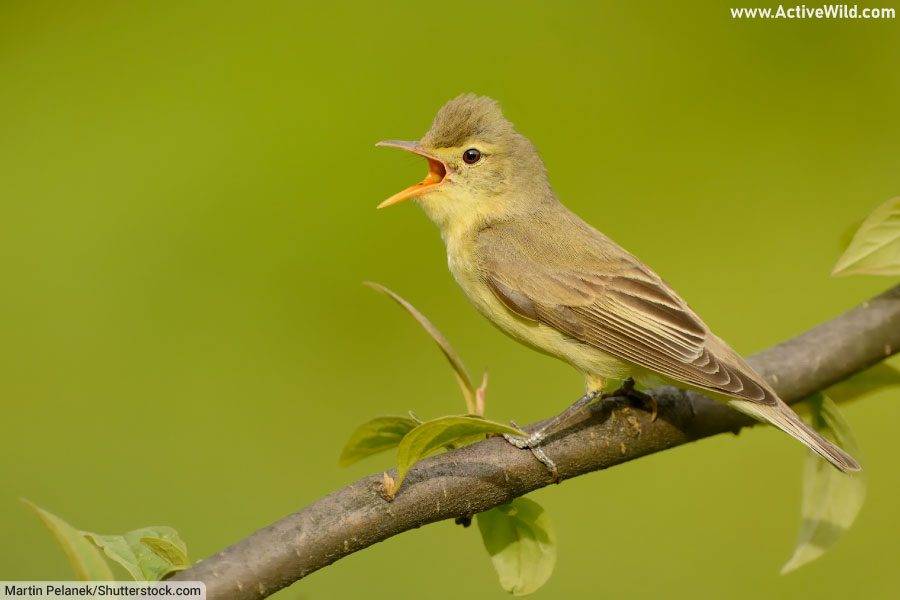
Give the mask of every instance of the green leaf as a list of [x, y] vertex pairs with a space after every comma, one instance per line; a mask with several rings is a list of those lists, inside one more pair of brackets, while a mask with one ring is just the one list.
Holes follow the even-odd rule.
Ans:
[[406, 310], [430, 336], [436, 343], [450, 364], [453, 369], [455, 377], [463, 395], [469, 414], [479, 414], [476, 399], [476, 390], [461, 359], [452, 347], [449, 342], [431, 322], [411, 304], [393, 291], [377, 283], [371, 282], [364, 282], [365, 285], [388, 296]]
[[350, 465], [364, 458], [392, 448], [396, 447], [407, 433], [417, 426], [418, 422], [409, 417], [397, 416], [382, 416], [373, 419], [359, 426], [351, 435], [344, 447], [339, 460], [339, 465], [343, 467]]
[[555, 567], [557, 556], [555, 533], [543, 508], [535, 502], [526, 498], [517, 498], [510, 503], [479, 514], [476, 517], [485, 547], [489, 554], [503, 589], [517, 596], [527, 595], [539, 589], [550, 577]]
[[[841, 473], [816, 455], [810, 452], [805, 461], [801, 511], [802, 520], [794, 553], [781, 570], [783, 574], [792, 571], [824, 554], [853, 523], [862, 505], [865, 496], [866, 484], [862, 472], [851, 475]], [[815, 429], [850, 453], [859, 456], [859, 451], [849, 427], [838, 411], [834, 402], [822, 394], [817, 394], [810, 399], [812, 410], [812, 423]]]
[[870, 368], [854, 375], [827, 389], [827, 395], [836, 402], [843, 402], [857, 399], [862, 396], [879, 390], [883, 388], [900, 385], [900, 370], [888, 363], [882, 362]]
[[84, 581], [111, 581], [115, 578], [109, 566], [99, 551], [84, 537], [82, 533], [57, 516], [39, 507], [26, 499], [21, 501], [38, 516], [54, 536], [66, 555], [75, 573], [76, 579]]
[[408, 472], [413, 465], [424, 458], [435, 453], [448, 446], [458, 447], [478, 440], [491, 433], [508, 434], [521, 436], [527, 434], [515, 428], [476, 416], [461, 415], [441, 417], [418, 425], [403, 438], [398, 447], [396, 488], [399, 488]]
[[172, 565], [172, 570], [183, 570], [190, 566], [189, 560], [184, 545], [180, 546], [168, 539], [157, 537], [141, 537], [140, 542], [146, 546], [157, 556]]
[[861, 226], [863, 222], [862, 220], [858, 220], [843, 231], [838, 241], [839, 249], [843, 252], [849, 247], [856, 232]]
[[890, 200], [876, 208], [863, 222], [851, 241], [849, 246], [840, 258], [832, 271], [832, 275], [866, 274], [871, 275], [900, 275], [900, 196]]
[[[188, 566], [186, 546], [174, 528], [163, 526], [153, 526], [134, 530], [121, 535], [108, 535], [89, 532], [82, 533], [103, 550], [106, 555], [124, 568], [135, 581], [158, 581], [173, 571], [180, 570]], [[148, 539], [159, 541], [148, 544], [143, 541]], [[158, 551], [164, 543], [166, 547], [162, 554]], [[170, 556], [175, 558], [171, 561]]]
[[138, 560], [133, 550], [122, 535], [103, 535], [86, 532], [83, 534], [107, 555], [110, 558], [124, 568], [134, 580], [141, 580], [145, 579], [141, 570], [138, 564]]

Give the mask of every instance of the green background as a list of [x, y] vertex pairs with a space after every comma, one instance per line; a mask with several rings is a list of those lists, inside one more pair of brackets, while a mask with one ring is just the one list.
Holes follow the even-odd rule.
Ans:
[[[359, 285], [367, 278], [389, 285], [425, 312], [453, 342], [474, 373], [489, 368], [488, 416], [527, 422], [559, 410], [579, 394], [583, 380], [567, 366], [520, 347], [491, 327], [471, 308], [450, 277], [438, 232], [412, 203], [376, 213], [377, 202], [423, 176], [420, 159], [373, 147], [380, 138], [418, 138], [441, 103], [464, 90], [492, 95], [542, 151], [557, 192], [574, 210], [655, 267], [727, 341], [746, 354], [788, 338], [889, 286], [888, 278], [828, 278], [845, 232], [876, 205], [900, 193], [900, 23], [888, 22], [731, 21], [727, 3], [346, 2], [5, 2], [0, 3], [0, 400], [3, 410], [0, 456], [0, 579], [69, 578], [67, 563], [47, 532], [17, 501], [24, 496], [86, 529], [110, 533], [150, 524], [175, 525], [197, 559], [393, 460], [389, 454], [342, 471], [335, 465], [342, 443], [356, 424], [376, 414], [414, 410], [425, 418], [462, 410], [462, 401], [443, 359], [413, 322], [388, 300]], [[792, 549], [798, 519], [802, 447], [771, 429], [709, 440], [535, 493], [557, 525], [559, 566], [540, 598], [887, 598], [897, 590], [900, 473], [895, 462], [900, 407], [894, 392], [875, 395], [844, 409], [864, 450], [870, 495], [856, 525], [824, 559], [783, 578], [777, 571]], [[442, 523], [403, 535], [347, 558], [281, 593], [278, 598], [503, 598], [476, 531]]]

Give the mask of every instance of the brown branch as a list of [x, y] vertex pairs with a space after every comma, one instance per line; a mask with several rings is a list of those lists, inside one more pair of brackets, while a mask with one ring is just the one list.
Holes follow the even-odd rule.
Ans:
[[[387, 502], [380, 496], [381, 474], [364, 478], [261, 530], [177, 575], [175, 579], [205, 581], [209, 600], [245, 600], [262, 598], [348, 555], [400, 533], [433, 522], [478, 513], [552, 483], [547, 470], [526, 451], [518, 450], [497, 437], [425, 460], [411, 471], [394, 502]], [[660, 405], [659, 418], [652, 423], [644, 412], [607, 402], [576, 424], [554, 436], [544, 448], [558, 464], [562, 480], [571, 478], [719, 433], [735, 432], [752, 423], [746, 417], [701, 395], [665, 387], [652, 391]], [[752, 357], [749, 362], [772, 383], [777, 392], [788, 402], [798, 401], [880, 361], [900, 349], [900, 285], [850, 311], [799, 336]]]

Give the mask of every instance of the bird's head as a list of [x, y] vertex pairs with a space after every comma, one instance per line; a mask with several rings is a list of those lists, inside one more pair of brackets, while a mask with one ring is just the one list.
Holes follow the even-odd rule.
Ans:
[[376, 145], [403, 149], [423, 156], [428, 161], [428, 174], [423, 180], [397, 193], [377, 206], [382, 208], [410, 199], [416, 199], [434, 221], [443, 227], [462, 221], [470, 222], [522, 209], [542, 199], [549, 190], [544, 166], [536, 150], [529, 140], [517, 132], [513, 126], [503, 115], [497, 102], [487, 97], [465, 94], [448, 101], [438, 112], [429, 131], [418, 141], [385, 140]]

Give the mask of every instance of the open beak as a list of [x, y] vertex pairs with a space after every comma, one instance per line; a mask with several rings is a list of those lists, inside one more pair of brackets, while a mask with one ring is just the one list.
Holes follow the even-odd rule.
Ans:
[[422, 156], [428, 160], [428, 174], [423, 180], [397, 193], [380, 203], [376, 208], [380, 209], [418, 196], [432, 189], [442, 182], [447, 173], [447, 169], [443, 162], [431, 155], [420, 146], [418, 142], [390, 140], [377, 142], [376, 146], [399, 148]]

